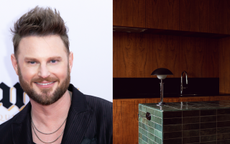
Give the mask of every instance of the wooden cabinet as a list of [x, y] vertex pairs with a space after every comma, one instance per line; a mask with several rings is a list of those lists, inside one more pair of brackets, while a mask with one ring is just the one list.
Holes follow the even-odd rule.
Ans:
[[162, 0], [147, 0], [145, 1], [146, 5], [146, 28], [162, 29], [173, 30], [179, 30], [179, 8], [179, 0], [166, 0], [168, 1]]
[[213, 33], [220, 34], [230, 34], [230, 0], [113, 0], [113, 25], [116, 26], [132, 27], [145, 28], [159, 29], [164, 30], [175, 30], [191, 32]]
[[133, 27], [145, 27], [145, 0], [114, 0], [113, 3], [113, 25], [116, 26]]
[[209, 1], [207, 0], [201, 0], [203, 1], [197, 0], [180, 0], [180, 11], [179, 15], [180, 19], [180, 30], [183, 31], [203, 32], [208, 32], [209, 16], [208, 10], [209, 6], [208, 5]]
[[224, 7], [223, 2], [225, 1], [221, 1], [215, 0], [213, 1], [209, 1], [209, 23], [210, 21], [209, 26], [209, 32], [212, 33], [224, 33], [223, 30], [225, 24], [223, 23]]
[[221, 29], [224, 34], [230, 34], [230, 1], [228, 0], [224, 0], [222, 6], [223, 4], [223, 8], [222, 12], [223, 14], [221, 15], [222, 19], [222, 21], [223, 25], [221, 25], [222, 29]]

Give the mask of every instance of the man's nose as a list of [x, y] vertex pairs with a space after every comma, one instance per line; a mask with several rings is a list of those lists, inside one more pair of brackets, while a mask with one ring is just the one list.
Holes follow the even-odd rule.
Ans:
[[45, 78], [49, 76], [50, 74], [49, 69], [48, 69], [46, 64], [41, 64], [39, 68], [38, 75], [43, 78]]

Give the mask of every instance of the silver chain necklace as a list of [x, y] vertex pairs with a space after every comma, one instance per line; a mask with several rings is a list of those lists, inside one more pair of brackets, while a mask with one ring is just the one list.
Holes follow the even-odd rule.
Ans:
[[[32, 110], [31, 112], [31, 118], [32, 128], [36, 136], [40, 141], [44, 143], [51, 144], [57, 141], [63, 134], [65, 129], [63, 129], [62, 133], [54, 140], [50, 142], [46, 142], [42, 140], [41, 139], [38, 135], [37, 136], [36, 130], [40, 133], [46, 135], [50, 135], [55, 133], [63, 126], [67, 119], [68, 118], [66, 118], [59, 128], [53, 132], [49, 133], [46, 133], [42, 132], [36, 128], [36, 127], [33, 121], [32, 116]], [[69, 92], [71, 100], [72, 98], [72, 93], [70, 92]]]
[[50, 135], [55, 133], [62, 127], [65, 122], [66, 122], [67, 118], [65, 120], [58, 129], [53, 132], [49, 133], [45, 133], [40, 131], [40, 130], [37, 129], [34, 123], [32, 118], [31, 117], [32, 124], [35, 129], [40, 133], [46, 135]]
[[61, 137], [64, 132], [64, 129], [62, 132], [56, 139], [50, 142], [46, 142], [42, 140], [41, 139], [37, 134], [34, 128], [34, 126], [32, 126], [32, 128], [37, 138], [42, 142], [47, 144], [51, 144], [55, 142]]

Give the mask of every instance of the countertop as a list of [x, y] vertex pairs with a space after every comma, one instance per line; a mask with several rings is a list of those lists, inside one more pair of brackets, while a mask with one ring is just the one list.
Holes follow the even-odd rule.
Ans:
[[163, 111], [177, 111], [194, 110], [199, 110], [216, 109], [226, 109], [230, 108], [230, 101], [209, 101], [207, 102], [182, 102], [166, 103], [162, 106], [157, 106], [156, 103], [152, 103], [140, 104], [139, 107], [142, 105], [147, 107], [152, 108], [156, 110]]

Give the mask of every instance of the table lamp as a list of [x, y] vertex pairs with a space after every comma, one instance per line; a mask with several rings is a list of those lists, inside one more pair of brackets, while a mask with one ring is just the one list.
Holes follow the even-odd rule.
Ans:
[[159, 79], [161, 80], [160, 85], [160, 100], [161, 100], [157, 105], [157, 106], [161, 106], [165, 103], [163, 101], [164, 95], [164, 87], [163, 78], [164, 80], [167, 76], [168, 75], [173, 75], [173, 73], [169, 70], [165, 68], [159, 68], [155, 70], [150, 74], [152, 75], [156, 75], [158, 79]]

